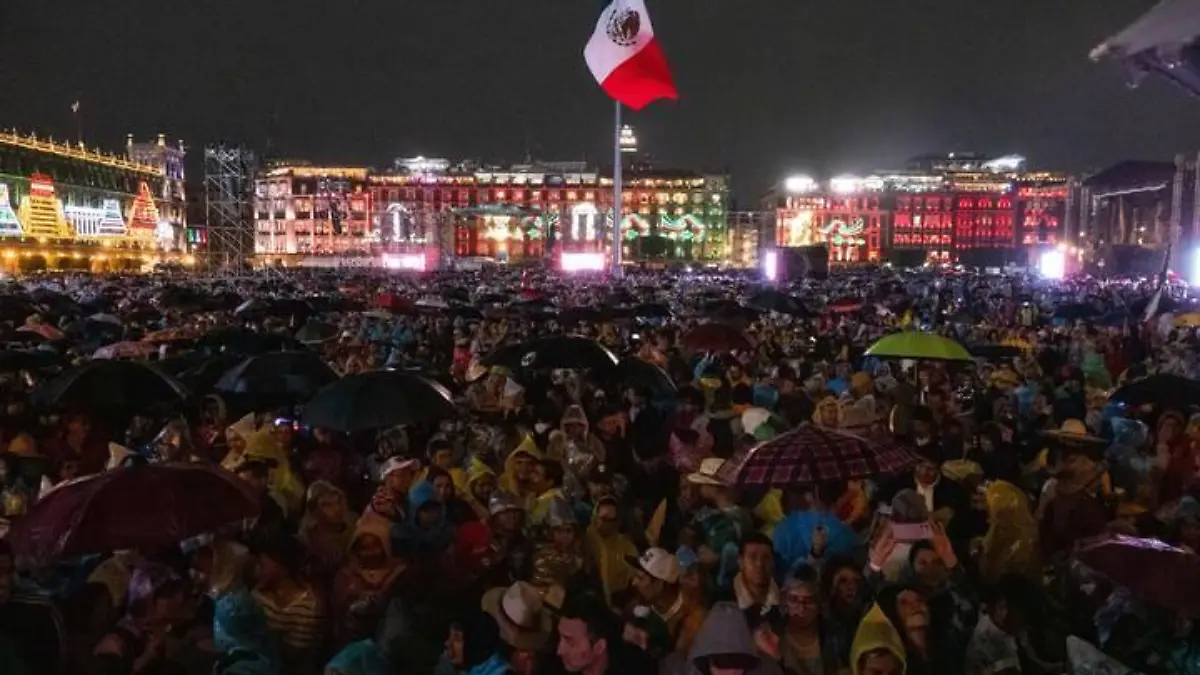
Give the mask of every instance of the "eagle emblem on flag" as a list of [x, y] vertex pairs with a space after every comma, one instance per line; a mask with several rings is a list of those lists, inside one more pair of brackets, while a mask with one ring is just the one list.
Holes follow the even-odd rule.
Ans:
[[619, 46], [628, 46], [635, 43], [641, 27], [640, 15], [636, 10], [614, 5], [608, 21], [606, 32], [610, 40]]

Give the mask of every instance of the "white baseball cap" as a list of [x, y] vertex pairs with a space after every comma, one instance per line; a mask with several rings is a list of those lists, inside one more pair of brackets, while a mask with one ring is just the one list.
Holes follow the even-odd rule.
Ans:
[[646, 550], [639, 557], [627, 556], [626, 560], [632, 566], [645, 572], [654, 578], [670, 584], [678, 584], [679, 570], [678, 563], [675, 556], [661, 548], [653, 547]]

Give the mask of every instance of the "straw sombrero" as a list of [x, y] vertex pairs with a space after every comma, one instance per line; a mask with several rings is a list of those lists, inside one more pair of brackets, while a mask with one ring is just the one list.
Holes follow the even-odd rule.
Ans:
[[1090, 434], [1084, 422], [1077, 419], [1066, 419], [1058, 430], [1042, 432], [1041, 435], [1067, 446], [1102, 445], [1106, 445], [1108, 441]]

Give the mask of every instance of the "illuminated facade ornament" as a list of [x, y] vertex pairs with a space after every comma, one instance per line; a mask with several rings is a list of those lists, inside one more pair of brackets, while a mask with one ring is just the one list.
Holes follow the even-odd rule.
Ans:
[[87, 237], [96, 237], [100, 236], [115, 237], [123, 236], [125, 232], [125, 223], [122, 217], [119, 201], [115, 199], [104, 199], [101, 208], [76, 206], [68, 206], [64, 207], [65, 216], [78, 236]]
[[596, 239], [596, 228], [598, 217], [598, 211], [594, 204], [584, 202], [576, 205], [571, 210], [572, 223], [570, 232], [572, 240], [579, 241], [590, 241]]
[[23, 200], [18, 218], [22, 225], [22, 233], [29, 236], [56, 238], [69, 238], [73, 236], [73, 232], [67, 220], [61, 203], [57, 198], [52, 178], [43, 174], [34, 174], [30, 179], [30, 191]]
[[0, 235], [20, 235], [22, 232], [21, 226], [16, 213], [11, 205], [9, 190], [7, 185], [0, 183]]
[[139, 191], [131, 206], [127, 230], [130, 236], [139, 239], [152, 240], [159, 223], [159, 213], [152, 194], [147, 183], [142, 182], [139, 187]]

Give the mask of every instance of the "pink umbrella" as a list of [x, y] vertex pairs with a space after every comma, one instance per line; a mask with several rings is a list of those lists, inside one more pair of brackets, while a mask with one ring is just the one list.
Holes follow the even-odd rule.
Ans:
[[160, 464], [116, 469], [78, 479], [56, 487], [43, 496], [25, 515], [15, 520], [7, 537], [18, 554], [42, 561], [57, 557], [126, 549], [150, 550], [218, 529], [225, 525], [258, 516], [258, 500], [250, 488], [233, 474], [219, 468], [190, 464]]
[[137, 342], [128, 341], [111, 344], [100, 348], [92, 355], [92, 359], [106, 359], [143, 358], [148, 356], [156, 351], [156, 347], [152, 344], [147, 342]]
[[56, 341], [64, 339], [65, 335], [62, 331], [49, 324], [39, 323], [26, 323], [16, 330], [21, 331], [36, 333], [48, 341]]

